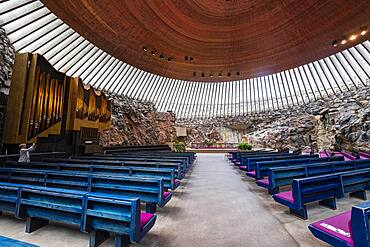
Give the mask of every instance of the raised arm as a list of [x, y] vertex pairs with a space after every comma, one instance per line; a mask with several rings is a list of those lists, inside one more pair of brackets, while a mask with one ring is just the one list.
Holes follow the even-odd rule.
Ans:
[[27, 149], [26, 150], [30, 152], [35, 150], [36, 146], [35, 142], [34, 144], [33, 142], [32, 146]]

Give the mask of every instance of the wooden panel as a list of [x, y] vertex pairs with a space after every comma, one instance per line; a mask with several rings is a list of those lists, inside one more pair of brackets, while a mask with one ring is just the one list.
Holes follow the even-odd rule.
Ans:
[[[157, 0], [142, 0], [128, 1], [114, 0], [84, 1], [62, 0], [42, 0], [50, 10], [79, 33], [97, 46], [118, 58], [134, 66], [156, 74], [179, 79], [198, 81], [224, 81], [248, 78], [274, 73], [314, 61], [352, 46], [369, 38], [369, 33], [343, 46], [333, 47], [332, 42], [354, 32], [359, 32], [361, 26], [370, 26], [370, 5], [368, 0], [230, 0], [183, 0], [179, 1]], [[167, 62], [170, 57], [174, 58], [172, 62]], [[143, 46], [147, 47], [147, 52], [143, 51]], [[219, 72], [222, 76], [218, 77]]]
[[23, 115], [27, 113], [24, 112], [25, 104], [24, 98], [28, 96], [25, 94], [27, 85], [28, 68], [28, 64], [31, 58], [29, 53], [16, 56], [15, 61], [13, 68], [12, 82], [20, 82], [18, 83], [12, 83], [11, 88], [8, 99], [8, 105], [5, 119], [6, 119], [4, 127], [3, 140], [4, 143], [19, 143], [17, 140], [23, 136], [25, 138], [26, 133], [27, 129], [23, 129], [22, 122]]

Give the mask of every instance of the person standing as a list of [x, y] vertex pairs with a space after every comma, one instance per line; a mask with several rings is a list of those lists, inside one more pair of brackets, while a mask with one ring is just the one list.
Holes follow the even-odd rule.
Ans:
[[26, 162], [26, 163], [30, 162], [30, 152], [34, 151], [36, 147], [36, 145], [34, 142], [31, 147], [27, 148], [27, 145], [24, 143], [19, 145], [20, 149], [20, 155], [18, 161], [19, 162]]

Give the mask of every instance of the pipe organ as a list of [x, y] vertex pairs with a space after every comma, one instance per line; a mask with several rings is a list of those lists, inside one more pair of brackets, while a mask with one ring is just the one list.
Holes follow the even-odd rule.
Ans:
[[77, 77], [70, 77], [65, 74], [54, 69], [43, 56], [36, 54], [25, 53], [16, 55], [10, 92], [8, 103], [3, 141], [6, 144], [13, 144], [37, 142], [39, 138], [51, 135], [57, 135], [62, 136], [67, 133], [78, 132], [82, 129], [90, 128], [100, 132], [110, 127], [111, 109], [111, 102], [104, 93], [93, 89], [92, 87], [84, 85], [81, 79]]

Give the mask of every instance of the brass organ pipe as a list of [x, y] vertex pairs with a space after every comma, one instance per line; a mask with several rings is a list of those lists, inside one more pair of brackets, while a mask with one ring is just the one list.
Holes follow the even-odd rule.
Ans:
[[35, 81], [33, 89], [33, 93], [31, 105], [31, 111], [30, 116], [29, 127], [27, 135], [27, 139], [30, 139], [33, 132], [34, 127], [35, 129], [35, 124], [36, 120], [35, 117], [37, 102], [38, 96], [37, 91], [38, 93], [38, 89], [40, 82], [40, 67], [36, 65]]

